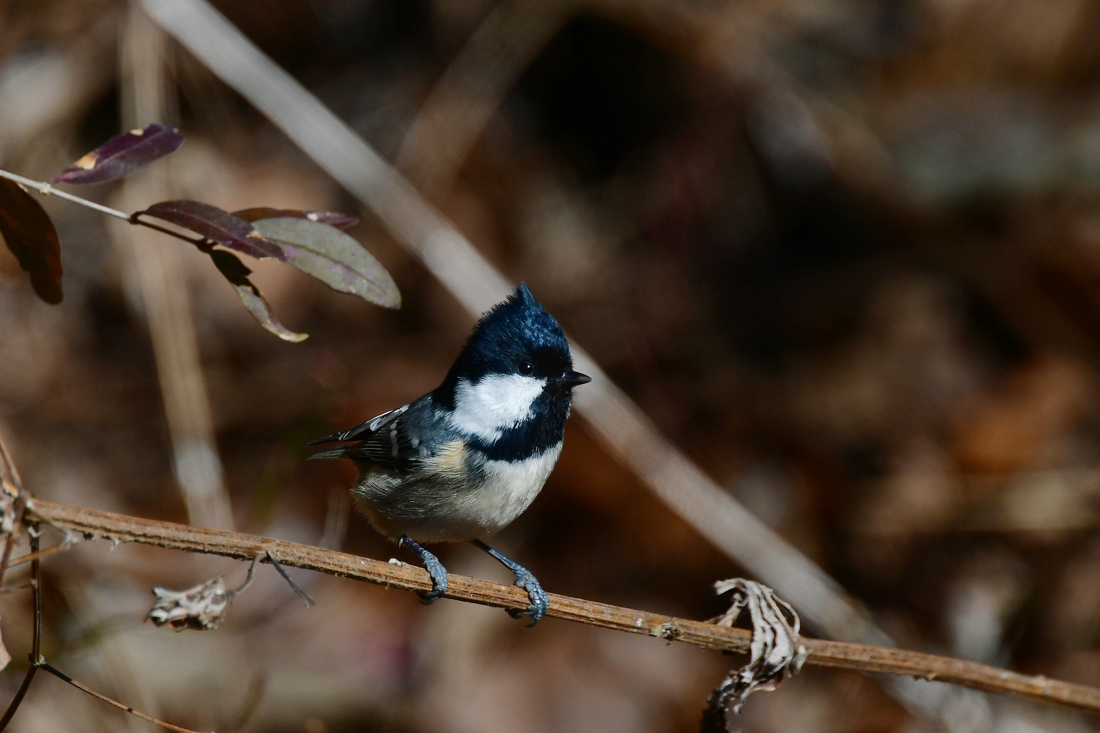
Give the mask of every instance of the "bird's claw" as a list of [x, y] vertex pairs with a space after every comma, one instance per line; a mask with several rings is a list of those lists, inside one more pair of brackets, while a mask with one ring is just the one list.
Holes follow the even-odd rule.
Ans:
[[549, 603], [548, 596], [532, 573], [522, 566], [498, 552], [481, 540], [471, 540], [473, 544], [489, 554], [514, 573], [516, 586], [527, 591], [531, 602], [527, 609], [523, 611], [516, 609], [506, 609], [513, 618], [519, 618], [525, 615], [530, 616], [532, 620], [528, 626], [534, 626], [549, 609]]
[[520, 618], [526, 615], [531, 617], [531, 623], [527, 626], [532, 627], [548, 612], [549, 604], [548, 595], [531, 572], [520, 566], [515, 571], [515, 585], [527, 591], [531, 603], [526, 610], [508, 609], [508, 613], [514, 618]]
[[433, 582], [433, 590], [429, 591], [418, 591], [417, 594], [420, 601], [423, 605], [429, 605], [446, 593], [446, 588], [439, 589]]
[[432, 581], [432, 589], [428, 591], [417, 591], [421, 604], [428, 605], [447, 593], [448, 587], [447, 571], [436, 556], [405, 535], [399, 541], [400, 546], [408, 547], [418, 556], [428, 573]]
[[418, 595], [421, 603], [425, 605], [430, 604], [447, 593], [448, 587], [447, 571], [434, 555], [425, 551], [424, 564], [432, 580], [432, 589], [429, 591], [419, 591]]

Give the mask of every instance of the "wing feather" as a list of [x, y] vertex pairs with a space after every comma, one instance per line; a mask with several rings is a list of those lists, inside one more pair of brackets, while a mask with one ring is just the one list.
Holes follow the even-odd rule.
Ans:
[[309, 458], [344, 458], [394, 469], [407, 469], [420, 459], [420, 439], [416, 416], [423, 410], [432, 408], [423, 399], [381, 414], [348, 430], [313, 440], [309, 444], [340, 443], [346, 444], [319, 451]]

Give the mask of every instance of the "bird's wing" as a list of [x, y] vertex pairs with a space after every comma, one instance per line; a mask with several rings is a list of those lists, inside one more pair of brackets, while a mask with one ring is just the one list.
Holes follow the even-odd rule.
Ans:
[[430, 406], [418, 401], [379, 415], [346, 431], [326, 436], [309, 442], [313, 444], [340, 442], [345, 444], [315, 453], [310, 458], [345, 458], [392, 468], [409, 468], [419, 457], [419, 433], [416, 416]]
[[335, 433], [309, 441], [307, 445], [314, 445], [333, 442], [347, 442], [361, 439], [376, 431], [381, 427], [391, 422], [407, 411], [413, 405], [407, 404], [403, 406], [376, 416], [346, 431]]

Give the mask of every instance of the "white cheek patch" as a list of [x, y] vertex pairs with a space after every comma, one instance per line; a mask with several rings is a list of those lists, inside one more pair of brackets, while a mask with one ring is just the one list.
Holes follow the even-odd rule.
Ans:
[[531, 416], [533, 402], [542, 393], [547, 380], [517, 374], [513, 375], [489, 375], [474, 383], [464, 379], [459, 379], [455, 393], [455, 409], [451, 417], [454, 427], [464, 433], [489, 441], [498, 439], [506, 429], [516, 426]]

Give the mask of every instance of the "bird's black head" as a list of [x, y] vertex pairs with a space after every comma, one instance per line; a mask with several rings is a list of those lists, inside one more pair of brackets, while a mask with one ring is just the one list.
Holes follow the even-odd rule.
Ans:
[[[483, 315], [442, 384], [433, 394], [433, 402], [448, 409], [460, 408], [460, 413], [504, 441], [495, 450], [504, 452], [511, 446], [522, 453], [560, 441], [571, 403], [572, 387], [591, 381], [588, 377], [573, 371], [569, 345], [558, 323], [535, 299], [525, 284], [521, 284], [510, 296]], [[496, 399], [504, 401], [519, 413], [527, 415], [532, 424], [510, 423], [498, 426], [490, 424], [499, 414], [490, 402]], [[501, 383], [498, 377], [531, 377], [530, 383], [524, 379], [513, 380], [507, 383], [516, 386], [516, 392], [502, 392], [488, 385]], [[456, 390], [461, 387], [467, 395], [475, 391], [479, 397], [456, 406]], [[542, 384], [539, 393], [530, 393], [521, 384]], [[475, 414], [474, 406], [485, 411], [486, 415]], [[525, 408], [527, 399], [531, 400], [529, 409]]]
[[[460, 377], [475, 383], [489, 374], [520, 374], [553, 380], [571, 380], [572, 362], [568, 343], [559, 324], [537, 301], [524, 283], [518, 286], [510, 296], [483, 315], [448, 374], [447, 382], [454, 382]], [[569, 382], [570, 387], [587, 380]]]

